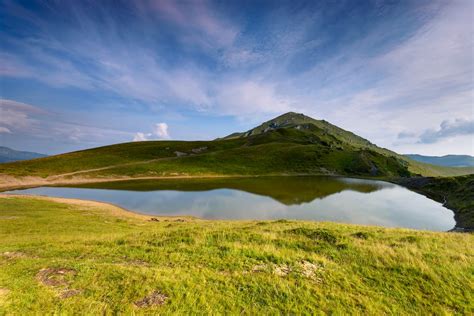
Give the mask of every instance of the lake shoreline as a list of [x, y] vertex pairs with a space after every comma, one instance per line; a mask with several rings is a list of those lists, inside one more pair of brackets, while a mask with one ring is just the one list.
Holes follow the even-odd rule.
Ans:
[[[6, 191], [33, 188], [43, 186], [69, 186], [86, 184], [103, 183], [120, 182], [140, 180], [206, 179], [260, 178], [265, 177], [295, 177], [318, 176], [341, 177], [388, 182], [399, 185], [417, 193], [421, 194], [430, 199], [440, 203], [445, 207], [453, 212], [456, 224], [450, 231], [455, 232], [474, 232], [474, 225], [466, 224], [465, 220], [459, 218], [459, 213], [461, 210], [458, 203], [447, 200], [445, 195], [438, 192], [433, 192], [424, 188], [424, 184], [438, 178], [426, 177], [392, 178], [383, 177], [377, 178], [358, 176], [353, 176], [334, 174], [304, 174], [276, 174], [254, 175], [173, 175], [167, 176], [133, 177], [89, 178], [74, 177], [72, 178], [59, 178], [55, 176], [47, 178], [33, 177], [27, 177], [19, 178], [8, 175], [0, 175], [0, 193]], [[470, 177], [468, 175], [459, 177]]]
[[193, 216], [158, 216], [142, 213], [122, 207], [113, 203], [99, 201], [88, 199], [69, 198], [48, 196], [46, 195], [31, 195], [11, 193], [6, 193], [0, 192], [0, 199], [16, 198], [33, 199], [67, 204], [73, 206], [91, 207], [95, 207], [100, 208], [107, 211], [111, 216], [123, 216], [133, 218], [146, 220], [153, 221], [153, 218], [168, 219], [172, 219], [177, 220], [181, 219], [192, 220], [204, 220]]
[[[474, 189], [473, 185], [474, 181], [474, 175], [441, 178], [427, 177], [420, 177], [402, 178], [386, 180], [402, 186], [410, 190], [426, 196], [428, 198], [443, 204], [447, 208], [453, 211], [456, 225], [451, 231], [456, 232], [474, 232], [474, 201]], [[473, 200], [469, 203], [470, 198]]]
[[72, 207], [99, 208], [107, 215], [111, 217], [124, 217], [152, 222], [169, 221], [215, 222], [237, 223], [254, 222], [271, 222], [280, 221], [284, 222], [325, 224], [347, 226], [375, 229], [394, 230], [433, 233], [447, 233], [454, 232], [455, 226], [453, 229], [444, 231], [436, 231], [428, 229], [420, 229], [404, 227], [393, 227], [376, 225], [330, 221], [319, 220], [295, 219], [210, 219], [187, 215], [158, 215], [142, 213], [115, 204], [110, 202], [106, 202], [88, 199], [57, 197], [44, 195], [34, 195], [10, 193], [6, 193], [0, 192], [0, 199], [14, 199], [16, 198], [66, 204]]
[[[213, 220], [275, 220], [283, 218], [293, 220], [326, 221], [388, 227], [402, 227], [423, 230], [448, 231], [456, 226], [452, 211], [419, 195], [380, 179], [365, 179], [334, 176], [318, 176], [306, 175], [286, 177], [269, 175], [248, 177], [195, 177], [185, 180], [172, 178], [139, 180], [107, 182], [98, 182], [86, 184], [49, 186], [8, 192], [14, 194], [37, 195], [81, 199], [110, 203], [135, 212], [155, 216], [192, 216], [197, 218]], [[383, 201], [383, 195], [371, 193], [390, 188], [391, 201]], [[241, 192], [230, 195], [224, 191], [213, 191], [219, 189], [236, 190]], [[337, 193], [342, 194], [338, 197], [324, 198]], [[243, 198], [241, 191], [249, 195]], [[393, 214], [399, 214], [394, 220]], [[420, 215], [413, 216], [414, 211]]]

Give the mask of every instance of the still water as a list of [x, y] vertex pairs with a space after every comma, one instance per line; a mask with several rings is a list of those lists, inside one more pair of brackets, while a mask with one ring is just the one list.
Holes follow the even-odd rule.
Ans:
[[8, 192], [15, 193], [85, 199], [108, 202], [136, 212], [155, 215], [189, 215], [207, 219], [293, 219], [337, 222], [445, 231], [454, 227], [453, 213], [438, 203], [400, 186], [386, 182], [338, 177], [257, 177], [259, 178], [152, 180], [121, 181], [103, 184], [90, 184], [72, 187], [42, 187]]

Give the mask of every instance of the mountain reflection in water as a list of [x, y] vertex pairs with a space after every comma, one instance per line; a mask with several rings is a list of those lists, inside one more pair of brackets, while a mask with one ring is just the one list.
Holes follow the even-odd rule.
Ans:
[[130, 210], [152, 215], [182, 216], [187, 215], [207, 219], [258, 220], [287, 219], [312, 220], [384, 226], [389, 227], [402, 227], [445, 231], [451, 229], [454, 225], [453, 213], [440, 204], [421, 195], [394, 184], [378, 181], [337, 177], [283, 176], [274, 177], [183, 179], [138, 180], [88, 184], [71, 187], [41, 187], [9, 192], [13, 193], [31, 194], [102, 201], [112, 203]]

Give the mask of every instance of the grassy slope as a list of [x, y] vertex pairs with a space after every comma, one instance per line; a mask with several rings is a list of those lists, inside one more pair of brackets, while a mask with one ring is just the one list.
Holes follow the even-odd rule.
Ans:
[[407, 158], [404, 159], [408, 162], [408, 170], [412, 173], [424, 176], [437, 177], [447, 177], [460, 176], [465, 175], [474, 174], [474, 167], [447, 167], [434, 165], [420, 162]]
[[[150, 222], [138, 217], [128, 217], [125, 213], [112, 215], [101, 207], [77, 206], [31, 198], [7, 198], [0, 202], [0, 314], [86, 313], [90, 314], [155, 311], [163, 314], [214, 313], [239, 314], [262, 314], [323, 312], [377, 314], [389, 313], [412, 314], [474, 313], [473, 278], [474, 266], [473, 234], [438, 233], [336, 224], [292, 221], [242, 222], [189, 220], [185, 222], [166, 221]], [[66, 283], [58, 286], [46, 286], [38, 281], [38, 272], [45, 268], [69, 268], [76, 272], [66, 275]], [[169, 297], [164, 305], [147, 307], [139, 311], [133, 304], [154, 291], [159, 291]], [[66, 288], [79, 290], [79, 294], [63, 299], [59, 298]], [[287, 275], [281, 276], [275, 273], [288, 267], [292, 271]], [[312, 263], [304, 267], [300, 265], [304, 261]]]
[[465, 228], [474, 230], [474, 175], [470, 175], [468, 176], [438, 178], [422, 178], [400, 179], [397, 181], [398, 183], [423, 194], [434, 200], [445, 204], [449, 208], [455, 211], [456, 227]]
[[149, 161], [155, 159], [172, 158], [176, 157], [175, 151], [184, 152], [190, 152], [193, 148], [208, 147], [209, 151], [218, 150], [222, 150], [235, 147], [243, 144], [244, 140], [234, 140], [225, 142], [216, 142], [194, 141], [190, 142], [178, 141], [133, 142], [107, 146], [42, 158], [28, 161], [0, 164], [0, 173], [22, 176], [38, 176], [45, 177], [54, 175], [110, 166], [131, 163], [136, 163]]
[[[246, 133], [238, 133], [227, 139], [212, 141], [195, 141], [191, 142], [175, 141], [141, 142], [113, 145], [28, 161], [0, 164], [0, 175], [29, 176], [47, 177], [89, 170], [73, 176], [90, 177], [139, 177], [181, 175], [258, 175], [281, 174], [334, 174], [364, 176], [393, 177], [407, 176], [411, 173], [427, 176], [451, 176], [474, 173], [474, 168], [454, 168], [442, 167], [420, 163], [379, 147], [356, 135], [324, 121], [316, 120], [300, 114], [288, 113], [268, 122]], [[177, 157], [176, 152], [186, 153], [186, 157]]]
[[[245, 139], [191, 142], [164, 141], [127, 143], [103, 147], [39, 159], [5, 164], [0, 164], [0, 174], [20, 176], [35, 176], [44, 177], [105, 167], [109, 169], [86, 172], [79, 175], [88, 177], [139, 176], [194, 175], [227, 175], [286, 174], [312, 174], [331, 173], [366, 176], [371, 175], [371, 166], [376, 164], [378, 176], [402, 176], [408, 174], [406, 163], [397, 157], [388, 157], [381, 153], [368, 149], [355, 148], [334, 138], [330, 135], [314, 135], [297, 130], [282, 129]], [[407, 166], [411, 172], [426, 175], [450, 175], [453, 170], [463, 172], [471, 170], [437, 167], [415, 162]], [[176, 151], [187, 153], [185, 157], [176, 157]], [[207, 148], [196, 154], [191, 151], [203, 147]]]

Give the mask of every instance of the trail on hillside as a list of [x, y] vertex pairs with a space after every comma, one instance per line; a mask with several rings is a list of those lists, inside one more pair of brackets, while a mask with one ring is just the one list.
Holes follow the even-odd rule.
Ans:
[[120, 167], [132, 166], [137, 165], [150, 163], [159, 161], [172, 160], [178, 159], [182, 157], [165, 157], [163, 158], [158, 158], [149, 160], [119, 164], [104, 167], [89, 169], [66, 173], [56, 175], [48, 177], [48, 179], [52, 180], [64, 177], [71, 176], [88, 173], [98, 171], [106, 170], [115, 168]]

